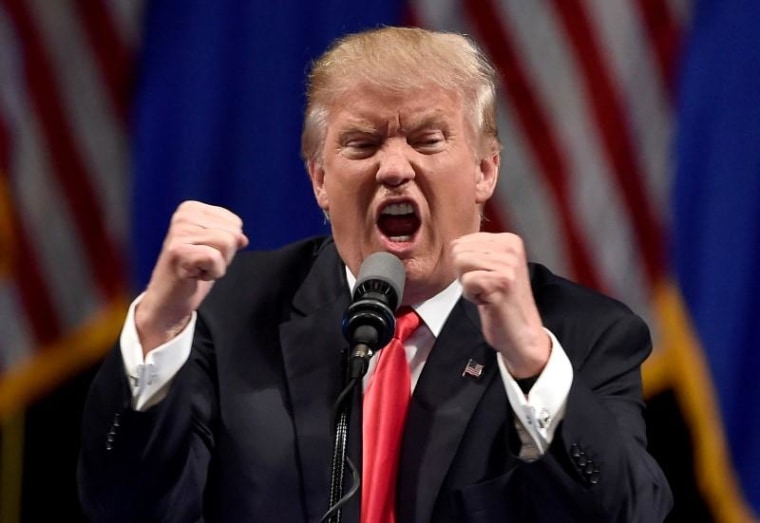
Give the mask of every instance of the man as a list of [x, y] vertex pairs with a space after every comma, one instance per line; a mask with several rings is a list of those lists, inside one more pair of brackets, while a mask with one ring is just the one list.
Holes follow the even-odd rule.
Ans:
[[[521, 239], [515, 235], [478, 233], [482, 207], [495, 190], [500, 158], [495, 119], [494, 70], [466, 37], [414, 29], [386, 28], [345, 37], [315, 63], [310, 79], [302, 148], [317, 202], [331, 222], [332, 237], [311, 239], [272, 252], [235, 254], [248, 243], [240, 219], [227, 210], [191, 201], [177, 209], [148, 287], [131, 309], [120, 341], [93, 384], [86, 409], [80, 475], [82, 502], [90, 518], [106, 521], [318, 521], [328, 508], [332, 440], [332, 407], [343, 385], [341, 318], [350, 302], [350, 289], [363, 261], [374, 252], [387, 251], [401, 259], [407, 272], [402, 304], [414, 308], [422, 323], [405, 343], [412, 393], [399, 446], [396, 486], [385, 500], [383, 521], [662, 521], [671, 504], [669, 486], [646, 449], [639, 366], [651, 349], [645, 324], [622, 305], [555, 276], [544, 267], [527, 263]], [[368, 498], [377, 493], [367, 482], [343, 509], [345, 521], [370, 521]], [[362, 455], [361, 423], [355, 422], [349, 435], [349, 457], [360, 466], [372, 456]]]

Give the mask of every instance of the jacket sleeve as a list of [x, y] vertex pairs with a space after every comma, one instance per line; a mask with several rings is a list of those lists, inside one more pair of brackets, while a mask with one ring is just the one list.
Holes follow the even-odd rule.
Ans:
[[467, 521], [499, 521], [502, 517], [519, 515], [518, 520], [546, 523], [588, 521], [631, 523], [654, 523], [663, 521], [672, 507], [672, 494], [662, 471], [646, 449], [646, 435], [641, 387], [640, 366], [652, 349], [647, 327], [638, 316], [628, 312], [619, 314], [589, 337], [589, 329], [557, 328], [566, 350], [573, 352], [574, 377], [568, 398], [565, 415], [546, 454], [532, 462], [521, 462], [502, 476], [462, 489], [459, 500]]
[[[662, 522], [672, 507], [672, 494], [663, 473], [646, 449], [646, 431], [643, 413], [640, 366], [652, 349], [647, 327], [638, 316], [628, 313], [615, 320], [594, 340], [584, 359], [576, 364], [574, 381], [569, 394], [565, 417], [546, 459], [525, 466], [526, 479], [533, 484], [546, 483], [546, 478], [556, 478], [558, 491], [569, 493], [568, 502], [582, 504], [597, 514], [588, 514], [598, 521], [621, 522]], [[572, 489], [562, 488], [563, 483], [573, 484]]]
[[85, 514], [92, 521], [195, 521], [201, 519], [203, 494], [207, 471], [214, 442], [210, 428], [216, 413], [213, 354], [203, 336], [197, 336], [190, 357], [174, 379], [166, 398], [142, 413], [131, 409], [131, 395], [119, 346], [114, 347], [93, 381], [86, 403], [83, 417], [82, 442], [78, 470], [80, 500]]

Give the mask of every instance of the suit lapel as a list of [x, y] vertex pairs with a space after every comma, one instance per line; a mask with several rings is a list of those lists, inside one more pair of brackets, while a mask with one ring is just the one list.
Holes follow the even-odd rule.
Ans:
[[[461, 299], [454, 308], [436, 342], [413, 394], [406, 425], [402, 450], [398, 492], [399, 521], [429, 521], [438, 493], [456, 452], [472, 413], [490, 382], [499, 374], [494, 351], [486, 342], [482, 335], [476, 306]], [[461, 375], [470, 359], [485, 366], [480, 376]]]
[[294, 297], [290, 319], [280, 325], [280, 338], [296, 433], [296, 443], [308, 520], [318, 520], [328, 508], [329, 480], [333, 440], [332, 412], [333, 404], [343, 385], [343, 361], [340, 353], [348, 346], [341, 333], [341, 320], [350, 298], [342, 266], [333, 245], [329, 244], [318, 255], [311, 269]]

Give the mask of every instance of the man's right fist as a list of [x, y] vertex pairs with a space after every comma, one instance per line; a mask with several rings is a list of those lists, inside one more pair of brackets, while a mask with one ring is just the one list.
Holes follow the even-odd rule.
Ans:
[[179, 206], [174, 214], [159, 257], [144, 295], [135, 311], [135, 322], [144, 354], [173, 338], [182, 331], [211, 289], [215, 280], [223, 276], [238, 250], [248, 245], [248, 239], [242, 231], [242, 220], [229, 210], [195, 201], [186, 201]]

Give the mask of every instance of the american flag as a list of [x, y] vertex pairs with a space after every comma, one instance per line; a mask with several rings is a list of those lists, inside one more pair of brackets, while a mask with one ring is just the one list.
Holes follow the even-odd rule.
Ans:
[[128, 230], [128, 126], [134, 51], [138, 43], [140, 2], [96, 0], [0, 0], [0, 420], [99, 358], [116, 336], [126, 306], [126, 242]]
[[543, 262], [557, 272], [621, 298], [651, 319], [653, 292], [666, 275], [664, 236], [667, 224], [667, 202], [670, 173], [669, 159], [673, 122], [673, 79], [681, 37], [690, 12], [682, 2], [627, 0], [575, 0], [447, 2], [449, 9], [441, 9], [438, 1], [413, 2], [423, 25], [473, 34], [496, 63], [501, 79], [499, 126], [504, 147], [499, 192], [488, 208], [492, 228], [517, 231], [527, 240], [531, 259]]
[[471, 376], [474, 378], [479, 378], [483, 372], [484, 366], [473, 359], [469, 359], [463, 371], [462, 376]]

